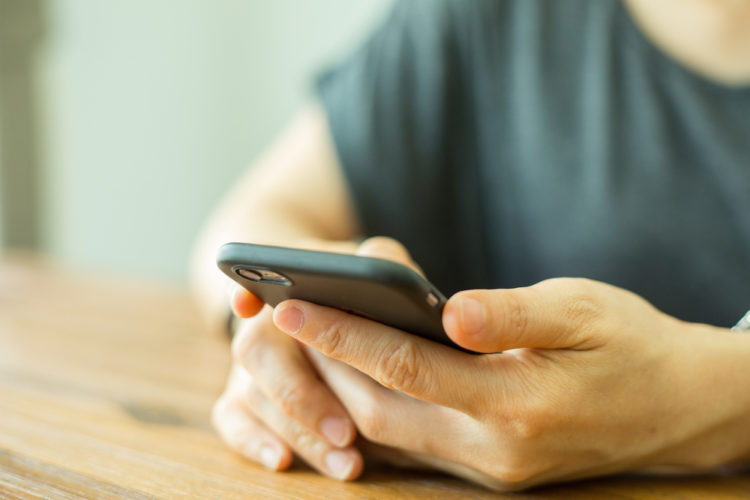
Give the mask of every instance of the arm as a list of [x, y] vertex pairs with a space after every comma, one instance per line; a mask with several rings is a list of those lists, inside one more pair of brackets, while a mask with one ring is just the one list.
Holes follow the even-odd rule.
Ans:
[[295, 246], [305, 239], [348, 240], [355, 238], [359, 232], [353, 205], [340, 169], [324, 112], [319, 106], [313, 104], [301, 111], [290, 125], [260, 158], [239, 180], [214, 211], [197, 240], [191, 264], [191, 286], [209, 331], [224, 333], [229, 312], [226, 292], [230, 282], [216, 267], [215, 260], [218, 249], [223, 243], [234, 241]]

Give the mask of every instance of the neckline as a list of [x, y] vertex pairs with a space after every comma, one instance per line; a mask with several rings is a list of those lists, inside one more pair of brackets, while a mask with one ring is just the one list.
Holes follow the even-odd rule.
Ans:
[[660, 47], [655, 44], [641, 29], [622, 0], [616, 0], [619, 17], [623, 19], [629, 36], [638, 46], [642, 50], [660, 66], [666, 66], [670, 71], [675, 72], [695, 83], [711, 91], [734, 96], [750, 95], [750, 83], [735, 86], [717, 81], [695, 70], [684, 65], [673, 58]]

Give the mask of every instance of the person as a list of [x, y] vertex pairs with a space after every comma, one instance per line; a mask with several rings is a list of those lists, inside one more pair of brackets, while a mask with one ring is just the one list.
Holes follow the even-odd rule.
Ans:
[[[226, 328], [229, 303], [238, 317], [232, 347], [234, 363], [226, 388], [213, 409], [213, 423], [228, 446], [273, 470], [287, 469], [296, 455], [327, 476], [350, 481], [362, 473], [365, 455], [400, 466], [434, 468], [502, 491], [632, 470], [693, 472], [743, 464], [750, 456], [750, 337], [729, 330], [750, 304], [750, 2], [745, 0], [567, 0], [561, 3], [538, 0], [403, 0], [359, 50], [317, 80], [317, 100], [308, 105], [222, 201], [197, 242], [192, 281], [208, 324], [218, 332]], [[230, 301], [214, 261], [218, 247], [229, 240], [338, 251], [387, 258], [421, 269], [442, 291], [452, 294], [443, 311], [444, 330], [457, 344], [480, 355], [463, 352], [336, 310], [298, 301], [286, 301], [273, 309], [236, 287]]]

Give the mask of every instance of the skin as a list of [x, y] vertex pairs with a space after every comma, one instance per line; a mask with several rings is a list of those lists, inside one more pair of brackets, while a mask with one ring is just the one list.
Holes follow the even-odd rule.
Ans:
[[273, 314], [275, 326], [321, 354], [312, 356], [322, 377], [339, 397], [365, 439], [406, 453], [411, 459], [499, 490], [516, 490], [547, 482], [576, 479], [628, 470], [697, 472], [747, 460], [750, 450], [750, 384], [745, 383], [750, 352], [750, 338], [717, 328], [685, 323], [663, 314], [635, 294], [601, 283], [579, 279], [552, 279], [527, 288], [508, 290], [471, 290], [452, 296], [442, 317], [447, 334], [462, 347], [488, 353], [476, 357], [334, 309], [294, 300], [279, 304]]
[[[382, 237], [355, 244], [362, 234], [353, 203], [340, 170], [324, 113], [315, 105], [308, 105], [220, 204], [199, 239], [193, 259], [193, 287], [209, 331], [225, 332], [229, 304], [240, 319], [232, 345], [234, 361], [226, 389], [213, 408], [213, 423], [226, 443], [249, 459], [276, 471], [288, 468], [296, 455], [330, 478], [355, 479], [364, 469], [363, 453], [399, 465], [439, 469], [501, 490], [635, 469], [655, 471], [701, 471], [747, 460], [750, 450], [750, 391], [745, 382], [750, 353], [749, 338], [719, 328], [685, 323], [661, 313], [639, 297], [606, 284], [574, 279], [550, 280], [525, 289], [464, 291], [449, 299], [443, 318], [446, 331], [459, 345], [482, 352], [503, 354], [469, 355], [330, 309], [292, 300], [272, 310], [215, 270], [215, 250], [226, 241], [246, 241], [378, 256], [415, 266], [400, 244]], [[721, 84], [740, 85], [750, 83], [750, 9], [746, 0], [626, 0], [629, 13], [655, 45], [689, 69]], [[299, 310], [303, 318], [300, 328], [293, 310]]]
[[321, 381], [298, 343], [282, 334], [272, 324], [270, 310], [248, 293], [239, 290], [216, 269], [215, 258], [217, 248], [227, 241], [242, 241], [353, 252], [357, 245], [345, 241], [358, 237], [358, 225], [336, 158], [325, 117], [318, 106], [311, 105], [300, 113], [288, 129], [221, 203], [201, 234], [193, 256], [192, 275], [193, 290], [208, 329], [216, 334], [224, 335], [229, 311], [227, 297], [232, 297], [235, 312], [245, 319], [238, 325], [232, 348], [235, 359], [225, 391], [214, 406], [212, 417], [215, 427], [228, 445], [249, 459], [274, 470], [287, 469], [296, 454], [324, 474], [341, 479], [353, 479], [363, 468], [362, 455], [351, 445], [356, 435], [355, 425], [336, 396]]
[[750, 0], [624, 0], [627, 9], [643, 33], [659, 48], [680, 64], [710, 80], [729, 86], [742, 86], [750, 83]]

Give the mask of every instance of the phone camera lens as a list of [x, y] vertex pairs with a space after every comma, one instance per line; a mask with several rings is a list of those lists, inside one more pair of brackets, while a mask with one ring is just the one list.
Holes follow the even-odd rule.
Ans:
[[276, 283], [285, 283], [289, 281], [286, 277], [279, 273], [270, 270], [258, 269], [257, 272], [262, 278], [263, 280]]
[[257, 272], [253, 270], [241, 268], [236, 271], [240, 276], [253, 281], [259, 281], [264, 278]]
[[236, 268], [235, 272], [239, 275], [244, 278], [258, 283], [280, 285], [288, 286], [292, 284], [291, 280], [282, 274], [268, 269], [258, 268]]

